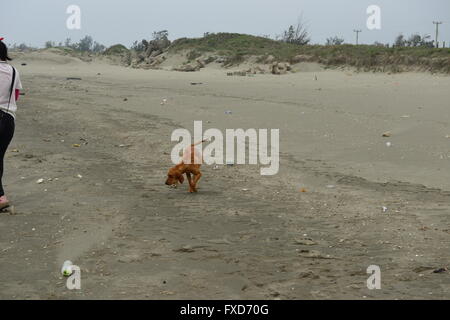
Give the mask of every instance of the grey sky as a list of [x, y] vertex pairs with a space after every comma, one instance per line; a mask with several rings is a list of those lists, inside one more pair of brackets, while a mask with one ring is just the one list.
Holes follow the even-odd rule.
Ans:
[[[128, 46], [135, 40], [148, 39], [153, 31], [165, 29], [169, 30], [171, 39], [182, 37], [200, 37], [205, 32], [234, 32], [274, 36], [281, 33], [290, 24], [294, 24], [301, 12], [308, 25], [313, 43], [323, 43], [327, 37], [337, 35], [342, 37], [348, 42], [354, 43], [353, 28], [363, 29], [360, 39], [362, 43], [391, 42], [401, 32], [407, 35], [415, 33], [434, 35], [433, 19], [445, 22], [441, 26], [440, 39], [450, 43], [450, 1], [446, 0], [220, 0], [125, 0], [3, 0], [0, 8], [0, 36], [6, 37], [6, 43], [25, 43], [42, 47], [46, 40], [62, 41], [69, 37], [76, 41], [86, 35], [91, 35], [97, 41], [106, 45], [122, 43]], [[82, 13], [82, 29], [74, 31], [66, 29], [66, 8], [72, 4], [80, 6]], [[382, 30], [371, 31], [366, 28], [367, 7], [372, 4], [381, 6]]]

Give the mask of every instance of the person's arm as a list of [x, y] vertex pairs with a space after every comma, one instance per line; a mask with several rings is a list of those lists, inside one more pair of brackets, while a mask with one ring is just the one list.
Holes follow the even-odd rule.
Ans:
[[20, 79], [20, 75], [19, 72], [16, 72], [16, 76], [15, 91], [15, 100], [18, 101], [20, 94], [20, 90], [22, 90], [22, 84]]

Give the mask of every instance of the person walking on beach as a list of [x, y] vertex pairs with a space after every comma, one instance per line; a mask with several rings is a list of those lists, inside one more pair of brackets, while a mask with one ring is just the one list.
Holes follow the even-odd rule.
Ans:
[[15, 128], [15, 113], [17, 109], [16, 101], [18, 100], [20, 91], [22, 87], [19, 75], [16, 69], [7, 63], [8, 60], [11, 60], [8, 55], [8, 51], [7, 46], [2, 42], [3, 38], [0, 37], [0, 210], [7, 208], [10, 204], [5, 194], [2, 182], [4, 166], [4, 157], [7, 149], [13, 137]]

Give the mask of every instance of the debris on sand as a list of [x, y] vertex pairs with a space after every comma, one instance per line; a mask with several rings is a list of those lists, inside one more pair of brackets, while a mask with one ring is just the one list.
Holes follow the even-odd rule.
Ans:
[[201, 85], [204, 83], [200, 82], [191, 82], [190, 84], [194, 86], [197, 85]]
[[286, 62], [273, 62], [272, 67], [272, 74], [278, 75], [282, 75], [287, 73], [287, 72], [292, 70], [290, 63]]
[[81, 147], [81, 145], [79, 144], [73, 144], [72, 147], [77, 148]]
[[440, 268], [433, 271], [433, 273], [444, 273], [448, 271], [448, 268], [446, 267], [442, 267], [444, 268]]
[[300, 250], [299, 253], [300, 256], [306, 258], [325, 259], [335, 259], [330, 255], [325, 255], [320, 252], [321, 251], [313, 250]]
[[21, 66], [27, 66], [27, 63], [22, 63]]
[[315, 279], [319, 279], [320, 277], [320, 276], [316, 274], [312, 271], [303, 271], [299, 273], [298, 277], [302, 279], [306, 278]]
[[305, 188], [301, 188], [299, 191], [302, 193], [306, 193], [307, 191], [307, 189]]
[[265, 74], [266, 72], [267, 71], [263, 68], [259, 66], [258, 66], [251, 68], [245, 71], [249, 74]]
[[248, 76], [252, 76], [258, 74], [265, 74], [266, 72], [267, 71], [263, 68], [259, 66], [258, 66], [243, 70], [241, 71], [227, 72], [227, 76], [244, 76], [242, 77]]
[[44, 179], [42, 178], [39, 179], [35, 182], [38, 184], [42, 184], [44, 181]]
[[382, 212], [385, 213], [389, 210], [388, 209], [386, 206], [382, 206]]
[[129, 100], [126, 98], [123, 99], [124, 103], [125, 102]]
[[382, 137], [391, 137], [391, 132], [388, 131], [384, 133], [383, 132]]
[[227, 76], [247, 76], [247, 72], [245, 71], [235, 71], [233, 72], [229, 72], [228, 71]]
[[66, 80], [78, 80], [78, 81], [82, 80], [82, 78], [74, 77], [67, 77]]
[[61, 272], [63, 276], [68, 277], [73, 274], [73, 264], [70, 260], [66, 260], [68, 261], [65, 261], [61, 269]]
[[301, 238], [299, 239], [295, 239], [294, 242], [296, 245], [306, 245], [308, 246], [314, 245], [318, 244], [311, 239], [309, 238]]
[[414, 267], [413, 272], [418, 273], [422, 273], [422, 272], [434, 269], [433, 267], [429, 266], [420, 266], [415, 268]]
[[386, 146], [389, 147], [393, 146], [392, 145], [392, 143], [390, 142], [386, 142]]
[[231, 110], [227, 110], [226, 112], [225, 110], [225, 114], [230, 115], [232, 114], [232, 111]]
[[184, 246], [181, 248], [172, 250], [175, 252], [188, 253], [196, 252], [195, 251], [191, 246], [190, 246]]

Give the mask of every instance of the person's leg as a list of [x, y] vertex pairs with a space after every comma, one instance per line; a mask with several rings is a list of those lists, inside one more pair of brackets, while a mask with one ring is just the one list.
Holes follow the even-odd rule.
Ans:
[[0, 170], [0, 197], [5, 196], [2, 182], [4, 167], [4, 157], [7, 149], [11, 141], [14, 134], [15, 124], [14, 119], [11, 115], [0, 112]]

